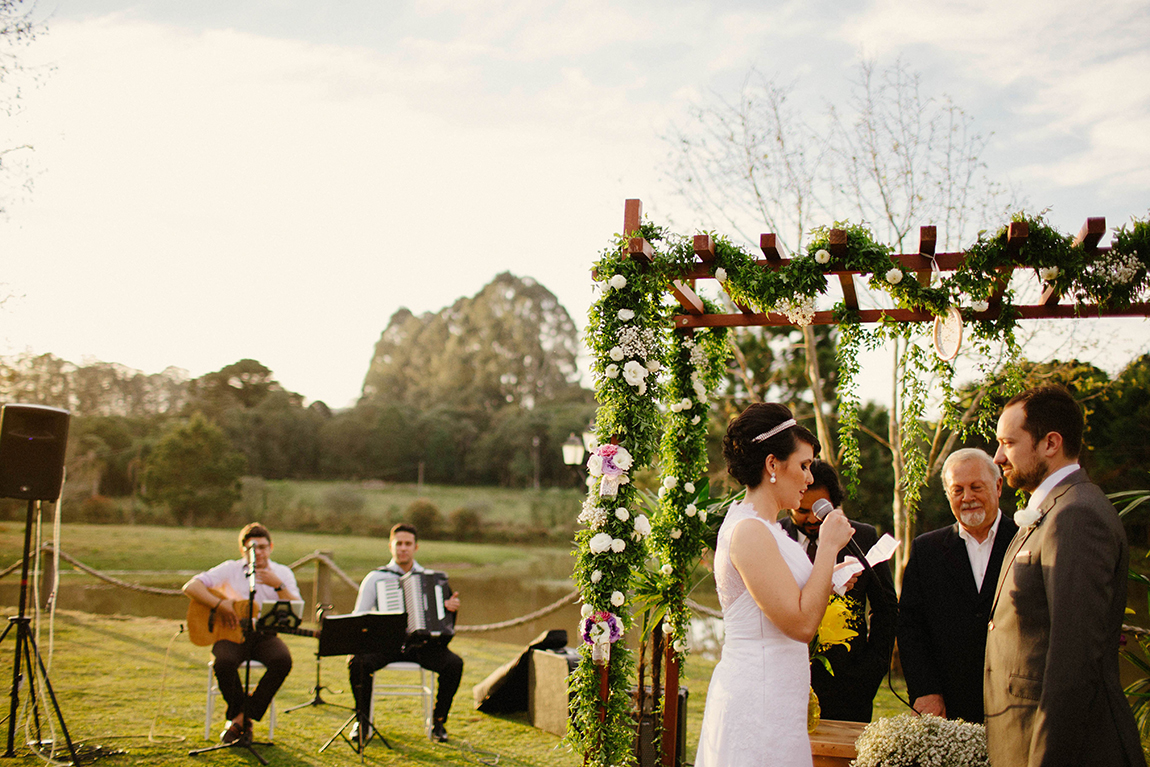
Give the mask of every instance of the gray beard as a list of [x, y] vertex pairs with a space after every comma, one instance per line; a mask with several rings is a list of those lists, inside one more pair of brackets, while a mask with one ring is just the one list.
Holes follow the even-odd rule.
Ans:
[[964, 527], [971, 528], [975, 528], [984, 523], [987, 516], [985, 510], [976, 510], [960, 511], [959, 516]]

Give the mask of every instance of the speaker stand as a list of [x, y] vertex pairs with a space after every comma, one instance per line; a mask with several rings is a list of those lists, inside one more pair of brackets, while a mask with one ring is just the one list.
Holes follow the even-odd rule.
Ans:
[[[41, 734], [41, 728], [36, 690], [37, 668], [42, 678], [58, 722], [65, 739], [73, 764], [78, 765], [79, 761], [41, 656], [30, 628], [31, 619], [26, 616], [28, 581], [34, 501], [28, 500], [22, 567], [19, 612], [17, 616], [9, 618], [9, 625], [0, 636], [1, 643], [14, 625], [16, 629], [16, 647], [14, 655], [13, 677], [10, 695], [11, 700], [8, 724], [7, 751], [3, 754], [4, 758], [15, 758], [15, 739], [19, 700], [19, 688], [23, 678], [22, 669], [26, 668], [29, 680], [29, 698], [34, 714], [38, 741]], [[34, 656], [36, 665], [32, 661]]]

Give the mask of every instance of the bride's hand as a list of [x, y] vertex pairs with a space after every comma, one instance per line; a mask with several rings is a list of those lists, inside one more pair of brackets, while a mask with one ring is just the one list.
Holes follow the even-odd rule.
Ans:
[[836, 553], [844, 547], [849, 539], [853, 536], [854, 530], [849, 521], [841, 509], [836, 508], [824, 519], [819, 529], [819, 546], [821, 551], [824, 546]]

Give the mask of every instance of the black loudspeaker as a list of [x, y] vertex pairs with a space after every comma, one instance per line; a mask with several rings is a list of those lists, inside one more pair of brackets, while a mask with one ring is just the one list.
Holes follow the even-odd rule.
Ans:
[[8, 404], [0, 412], [0, 497], [21, 499], [55, 501], [61, 494], [70, 412], [61, 409], [36, 405]]

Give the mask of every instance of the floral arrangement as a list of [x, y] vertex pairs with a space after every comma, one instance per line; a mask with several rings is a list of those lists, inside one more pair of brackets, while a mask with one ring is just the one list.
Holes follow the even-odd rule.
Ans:
[[592, 611], [586, 604], [584, 606], [580, 633], [583, 639], [584, 643], [592, 647], [592, 659], [598, 665], [604, 665], [609, 662], [610, 654], [610, 646], [619, 640], [624, 634], [617, 618], [613, 613], [605, 611]]
[[614, 444], [599, 445], [589, 456], [587, 466], [590, 477], [600, 478], [599, 489], [600, 497], [613, 498], [617, 496], [619, 484], [629, 482], [626, 472], [633, 466], [633, 460], [629, 452], [624, 448]]
[[894, 717], [882, 718], [868, 724], [856, 742], [857, 758], [851, 762], [852, 767], [920, 767], [925, 764], [934, 767], [990, 767], [984, 725], [946, 719], [931, 715], [918, 715], [905, 713]]
[[852, 598], [832, 593], [826, 610], [815, 635], [809, 644], [809, 650], [811, 661], [818, 660], [833, 675], [833, 669], [825, 654], [827, 650], [836, 645], [846, 645], [859, 634], [858, 629], [861, 619], [858, 603]]

